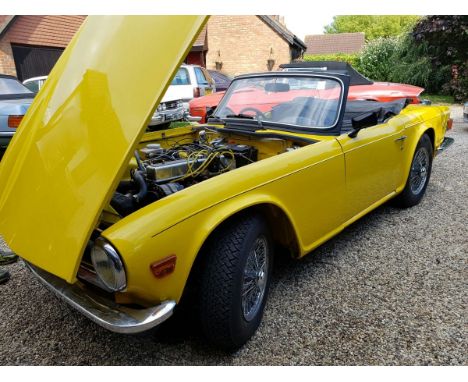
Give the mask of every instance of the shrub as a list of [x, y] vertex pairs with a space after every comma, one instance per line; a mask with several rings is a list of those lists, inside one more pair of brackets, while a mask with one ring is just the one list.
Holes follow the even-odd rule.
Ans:
[[358, 54], [350, 54], [339, 53], [335, 54], [313, 55], [304, 55], [303, 61], [335, 61], [346, 62], [348, 63], [358, 70], [359, 70], [359, 58]]
[[365, 76], [376, 81], [391, 81], [392, 67], [394, 66], [393, 57], [398, 45], [398, 39], [393, 37], [386, 38], [378, 38], [366, 44], [358, 59], [358, 67], [360, 68], [360, 72]]

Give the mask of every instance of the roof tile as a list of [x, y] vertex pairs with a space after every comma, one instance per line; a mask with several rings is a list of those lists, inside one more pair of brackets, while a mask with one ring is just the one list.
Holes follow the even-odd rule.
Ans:
[[307, 46], [306, 54], [325, 54], [346, 53], [348, 54], [357, 53], [362, 50], [365, 43], [365, 34], [361, 32], [355, 33], [324, 34], [320, 35], [307, 35], [305, 38], [305, 42]]

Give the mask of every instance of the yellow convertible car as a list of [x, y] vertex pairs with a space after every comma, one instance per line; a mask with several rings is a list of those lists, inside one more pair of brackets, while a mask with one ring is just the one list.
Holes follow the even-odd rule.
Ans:
[[232, 350], [241, 346], [257, 331], [267, 299], [275, 248], [280, 245], [289, 249], [293, 257], [302, 257], [365, 214], [392, 198], [404, 208], [418, 204], [423, 196], [430, 178], [433, 157], [443, 146], [445, 132], [450, 123], [447, 107], [408, 105], [405, 99], [389, 103], [347, 100], [349, 77], [343, 74], [308, 72], [269, 72], [236, 77], [208, 123], [145, 134], [148, 121], [206, 19], [200, 16], [89, 17], [60, 59], [26, 115], [0, 165], [0, 232], [13, 250], [20, 255], [37, 278], [78, 311], [109, 330], [124, 333], [142, 332], [159, 325], [186, 300], [208, 341], [221, 348]]

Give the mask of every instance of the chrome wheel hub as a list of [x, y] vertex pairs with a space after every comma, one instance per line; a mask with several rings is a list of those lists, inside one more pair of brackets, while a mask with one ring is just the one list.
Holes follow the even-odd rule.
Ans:
[[255, 317], [260, 309], [265, 293], [266, 286], [268, 278], [268, 252], [269, 250], [267, 241], [264, 236], [260, 236], [255, 241], [249, 253], [244, 270], [242, 292], [242, 309], [245, 320], [250, 321]]
[[422, 147], [418, 149], [415, 155], [411, 166], [410, 181], [411, 192], [415, 195], [418, 195], [423, 189], [427, 181], [427, 177], [429, 169], [430, 161], [429, 154], [426, 148]]

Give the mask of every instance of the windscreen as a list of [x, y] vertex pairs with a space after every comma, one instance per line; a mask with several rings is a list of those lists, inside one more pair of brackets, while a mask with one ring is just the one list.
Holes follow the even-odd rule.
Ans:
[[185, 68], [179, 68], [178, 72], [177, 73], [171, 83], [171, 85], [190, 85], [190, 77], [187, 69]]
[[342, 84], [334, 78], [299, 76], [261, 76], [234, 80], [216, 111], [214, 116], [223, 119], [236, 118], [246, 120], [250, 119], [258, 121], [264, 124], [273, 126], [278, 124], [296, 126], [303, 128], [317, 128], [324, 129], [333, 127], [337, 121], [341, 104]]
[[0, 78], [0, 95], [11, 95], [24, 94], [28, 94], [33, 93], [18, 81], [16, 79], [10, 78]]

